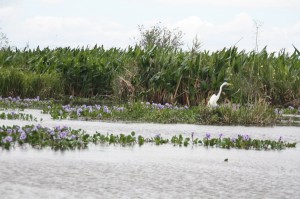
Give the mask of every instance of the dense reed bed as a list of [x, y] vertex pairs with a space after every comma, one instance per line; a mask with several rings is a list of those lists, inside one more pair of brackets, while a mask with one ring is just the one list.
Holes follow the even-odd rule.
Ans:
[[234, 85], [226, 88], [221, 100], [227, 100], [238, 104], [254, 103], [263, 100], [276, 105], [288, 105], [299, 106], [300, 92], [300, 54], [296, 47], [294, 52], [290, 54], [284, 51], [276, 53], [264, 49], [259, 52], [250, 52], [240, 51], [234, 47], [213, 52], [205, 51], [186, 51], [160, 47], [149, 47], [144, 49], [137, 46], [124, 49], [111, 48], [105, 50], [103, 46], [96, 46], [88, 48], [22, 49], [4, 48], [0, 50], [0, 93], [2, 97], [10, 96], [33, 97], [38, 95], [42, 98], [53, 98], [58, 99], [64, 96], [90, 97], [95, 96], [120, 102], [125, 100], [142, 101], [161, 103], [177, 103], [190, 106], [205, 103], [210, 95], [218, 90], [221, 83], [227, 81]]

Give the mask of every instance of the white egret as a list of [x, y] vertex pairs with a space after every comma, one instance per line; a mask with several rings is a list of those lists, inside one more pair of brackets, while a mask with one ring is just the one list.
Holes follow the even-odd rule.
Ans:
[[217, 95], [215, 94], [212, 95], [209, 100], [207, 105], [210, 107], [216, 107], [218, 106], [217, 101], [219, 100], [222, 90], [223, 86], [227, 85], [231, 85], [230, 83], [224, 82], [220, 87], [220, 89]]

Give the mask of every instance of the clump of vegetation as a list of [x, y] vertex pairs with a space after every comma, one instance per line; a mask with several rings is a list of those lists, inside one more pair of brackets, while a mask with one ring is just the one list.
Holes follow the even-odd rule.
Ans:
[[89, 135], [83, 131], [79, 130], [74, 130], [65, 126], [57, 126], [52, 129], [47, 127], [43, 127], [40, 125], [27, 125], [23, 127], [16, 125], [13, 126], [4, 126], [0, 127], [0, 147], [7, 149], [16, 146], [30, 145], [34, 148], [40, 149], [42, 148], [49, 147], [52, 149], [57, 150], [78, 149], [82, 149], [86, 148], [89, 142]]
[[6, 113], [4, 112], [0, 113], [0, 119], [5, 120], [5, 119], [10, 120], [20, 120], [33, 121], [37, 121], [37, 118], [32, 115], [33, 114], [18, 113], [14, 111], [13, 111]]
[[[184, 106], [168, 103], [163, 104], [159, 103], [141, 102], [131, 102], [118, 105], [109, 103], [111, 105], [99, 104], [103, 101], [93, 98], [79, 98], [71, 96], [62, 100], [40, 100], [38, 96], [32, 99], [28, 98], [23, 99], [19, 97], [0, 98], [0, 109], [11, 110], [21, 110], [34, 108], [35, 109], [42, 109], [43, 113], [51, 115], [53, 119], [68, 119], [91, 120], [129, 121], [164, 123], [208, 124], [213, 125], [257, 125], [262, 126], [279, 124], [298, 125], [298, 117], [299, 109], [291, 107], [285, 108], [274, 108], [264, 101], [260, 101], [254, 104], [243, 105], [235, 104], [223, 104], [215, 108], [211, 108], [203, 105], [193, 106]], [[294, 116], [286, 115], [284, 114], [294, 114]], [[65, 105], [62, 103], [68, 103]]]
[[259, 125], [257, 126], [273, 125], [277, 123], [279, 116], [274, 110], [274, 108], [270, 107], [267, 103], [263, 102], [259, 102], [251, 105], [243, 106], [239, 106], [234, 104], [224, 105], [217, 108], [201, 107], [199, 109], [200, 115], [199, 119], [202, 123], [209, 124], [220, 125], [218, 124], [231, 125]]
[[268, 150], [281, 150], [287, 148], [292, 148], [296, 147], [296, 143], [292, 143], [284, 142], [281, 136], [277, 141], [273, 140], [267, 140], [251, 139], [249, 135], [238, 135], [238, 137], [227, 138], [220, 134], [218, 138], [212, 138], [208, 132], [203, 139], [194, 137], [194, 133], [192, 133], [191, 137], [184, 137], [181, 135], [175, 135], [170, 139], [161, 137], [159, 134], [150, 138], [146, 138], [140, 135], [136, 137], [135, 131], [128, 135], [122, 134], [117, 135], [111, 134], [102, 134], [98, 132], [92, 135], [89, 134], [81, 130], [75, 130], [65, 126], [57, 126], [53, 128], [43, 127], [40, 125], [27, 125], [23, 127], [15, 125], [13, 126], [4, 126], [0, 127], [0, 147], [8, 150], [13, 147], [30, 145], [31, 147], [39, 149], [49, 147], [55, 150], [62, 150], [83, 149], [87, 148], [89, 144], [115, 145], [118, 144], [122, 146], [132, 146], [136, 144], [141, 146], [147, 143], [152, 143], [156, 145], [168, 144], [170, 143], [176, 146], [184, 146], [186, 147], [190, 145], [196, 146], [215, 147], [228, 149], [233, 148], [243, 149]]
[[228, 125], [274, 125], [276, 122], [279, 116], [267, 103], [259, 103], [245, 107], [238, 107], [231, 105], [221, 106], [216, 108], [212, 108], [200, 105], [190, 107], [173, 105], [169, 103], [164, 104], [144, 102], [138, 102], [134, 103], [129, 103], [122, 106], [114, 106], [110, 107], [105, 105], [77, 105], [73, 106], [69, 104], [67, 105], [54, 104], [51, 106], [44, 107], [43, 113], [50, 113], [53, 119], [62, 119], [66, 118], [75, 119], [89, 120], [93, 119], [100, 120], [129, 121], [151, 122], [162, 123], [176, 123], [199, 124], [215, 124], [219, 125], [223, 124]]

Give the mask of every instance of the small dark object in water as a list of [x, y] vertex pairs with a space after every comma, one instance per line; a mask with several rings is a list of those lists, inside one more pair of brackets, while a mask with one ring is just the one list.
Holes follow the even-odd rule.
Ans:
[[227, 158], [223, 160], [226, 162], [228, 162], [228, 158]]

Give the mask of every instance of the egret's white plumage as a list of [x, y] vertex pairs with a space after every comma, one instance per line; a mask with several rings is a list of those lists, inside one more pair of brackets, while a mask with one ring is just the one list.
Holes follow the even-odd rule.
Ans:
[[209, 100], [207, 105], [210, 107], [216, 107], [218, 106], [217, 101], [219, 100], [222, 90], [223, 86], [228, 85], [232, 85], [226, 82], [224, 82], [220, 87], [220, 89], [217, 95], [215, 94], [212, 95]]

